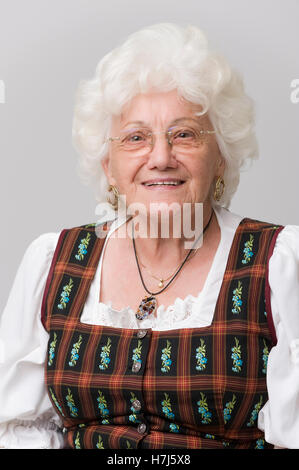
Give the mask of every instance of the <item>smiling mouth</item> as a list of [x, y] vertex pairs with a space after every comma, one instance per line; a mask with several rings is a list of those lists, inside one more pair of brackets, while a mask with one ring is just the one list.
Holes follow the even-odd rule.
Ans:
[[156, 188], [160, 189], [167, 188], [173, 188], [178, 187], [183, 185], [185, 181], [180, 181], [178, 182], [172, 182], [154, 183], [142, 183], [142, 185], [148, 188]]

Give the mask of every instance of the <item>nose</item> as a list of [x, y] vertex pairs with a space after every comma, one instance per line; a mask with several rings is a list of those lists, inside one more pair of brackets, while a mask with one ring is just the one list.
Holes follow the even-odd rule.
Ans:
[[169, 142], [167, 136], [165, 136], [165, 133], [158, 133], [152, 136], [152, 145], [148, 155], [148, 168], [157, 168], [161, 170], [165, 168], [170, 167], [177, 168], [177, 161], [174, 154], [172, 147]]

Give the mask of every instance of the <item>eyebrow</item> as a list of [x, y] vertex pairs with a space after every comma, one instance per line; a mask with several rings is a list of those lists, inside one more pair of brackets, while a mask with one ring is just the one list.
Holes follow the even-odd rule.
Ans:
[[[181, 117], [174, 120], [170, 122], [168, 127], [174, 124], [176, 124], [182, 121], [189, 120], [191, 120], [197, 123], [198, 123], [198, 119], [193, 118], [188, 116], [189, 117]], [[141, 120], [138, 120], [134, 121], [130, 121], [126, 123], [123, 127], [125, 127], [130, 124], [134, 124], [143, 125], [149, 126], [150, 125], [146, 122]]]

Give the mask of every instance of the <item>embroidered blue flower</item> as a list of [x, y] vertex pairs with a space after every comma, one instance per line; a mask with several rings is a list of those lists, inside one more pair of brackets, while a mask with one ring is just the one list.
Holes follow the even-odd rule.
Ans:
[[242, 262], [244, 264], [248, 264], [248, 263], [251, 259], [253, 255], [253, 250], [252, 252], [254, 238], [252, 234], [250, 234], [250, 238], [246, 243], [245, 241], [243, 252], [244, 254]]
[[65, 416], [60, 405], [59, 404], [51, 388], [49, 386], [49, 391], [52, 399], [55, 404], [55, 405], [63, 417], [65, 417]]
[[196, 370], [200, 370], [201, 371], [205, 369], [207, 363], [206, 352], [206, 346], [204, 341], [201, 337], [200, 342], [200, 347], [199, 345], [196, 349], [196, 359], [197, 361]]
[[[168, 394], [166, 393], [164, 393], [164, 395], [165, 399], [161, 402], [162, 406], [162, 410], [166, 417], [171, 420], [174, 420], [175, 416], [172, 410], [170, 399]], [[175, 423], [171, 423], [170, 422], [169, 427], [170, 432], [179, 432], [179, 425], [173, 424]]]
[[255, 450], [256, 449], [264, 449], [264, 447], [265, 441], [262, 439], [258, 439], [256, 442]]
[[242, 370], [241, 369], [243, 362], [241, 358], [241, 347], [239, 343], [239, 341], [235, 336], [235, 346], [231, 348], [232, 353], [231, 357], [233, 360], [233, 365], [232, 370], [237, 373], [238, 373]]
[[111, 344], [111, 340], [112, 339], [108, 338], [106, 345], [101, 348], [101, 355], [100, 353], [101, 361], [99, 368], [102, 370], [107, 369], [111, 360], [110, 359], [109, 355], [110, 355]]
[[48, 365], [49, 366], [51, 366], [53, 362], [55, 355], [55, 351], [57, 340], [57, 335], [54, 331], [54, 336], [53, 340], [50, 344], [49, 352]]
[[251, 416], [249, 422], [247, 422], [247, 426], [250, 427], [254, 426], [256, 421], [257, 421], [259, 411], [260, 411], [263, 402], [263, 398], [261, 394], [259, 402], [255, 404], [254, 408], [251, 414]]
[[232, 313], [237, 314], [239, 314], [241, 311], [242, 299], [241, 301], [242, 291], [242, 282], [240, 281], [238, 281], [238, 287], [236, 287], [233, 291], [233, 298], [232, 296], [233, 306]]
[[174, 414], [172, 411], [171, 406], [170, 399], [168, 394], [164, 393], [165, 399], [161, 402], [162, 406], [162, 410], [163, 412], [167, 418], [172, 419], [176, 416]]
[[138, 340], [138, 344], [136, 348], [133, 351], [132, 360], [135, 362], [142, 362], [141, 357], [142, 341], [140, 340]]
[[100, 449], [104, 449], [103, 443], [101, 435], [98, 436], [98, 441], [96, 445], [97, 448]]
[[66, 397], [68, 407], [69, 405], [70, 411], [70, 415], [73, 417], [77, 417], [78, 415], [78, 409], [76, 408], [74, 400], [70, 389], [68, 387], [68, 394]]
[[[138, 415], [140, 412], [140, 410], [136, 410], [133, 405], [130, 408], [130, 409], [132, 412], [129, 416], [129, 420], [134, 423], [140, 423], [141, 421], [138, 416]], [[131, 404], [137, 399], [134, 393], [130, 392], [131, 394], [131, 398], [130, 400]]]
[[109, 411], [107, 407], [107, 403], [105, 398], [103, 394], [99, 389], [98, 391], [99, 397], [97, 398], [98, 404], [98, 408], [100, 411], [101, 417], [103, 418], [101, 422], [103, 424], [109, 424], [109, 419], [108, 421], [107, 416], [109, 416]]
[[198, 408], [198, 412], [201, 416], [201, 423], [204, 424], [209, 424], [211, 421], [212, 414], [211, 413], [209, 410], [207, 403], [207, 399], [205, 395], [201, 392], [200, 391], [201, 399], [202, 400], [197, 401]]
[[231, 418], [231, 414], [233, 410], [236, 403], [236, 396], [233, 394], [232, 400], [226, 403], [225, 407], [223, 411], [224, 417], [224, 421], [226, 425]]
[[78, 342], [74, 343], [71, 352], [71, 359], [69, 363], [69, 366], [73, 367], [76, 365], [77, 361], [79, 358], [79, 352], [82, 341], [82, 337], [80, 334]]
[[169, 372], [172, 361], [170, 358], [171, 354], [171, 343], [168, 339], [167, 341], [167, 345], [163, 350], [162, 348], [162, 353], [161, 357], [162, 363], [161, 371], [165, 373], [168, 372]]
[[88, 232], [86, 237], [82, 239], [81, 238], [81, 242], [78, 247], [78, 252], [75, 256], [76, 259], [79, 260], [83, 260], [85, 255], [86, 253], [87, 255], [87, 250], [89, 242], [90, 242], [91, 234]]
[[264, 366], [262, 370], [263, 373], [266, 374], [268, 360], [269, 354], [269, 350], [265, 342], [265, 340], [263, 340], [264, 346], [262, 360], [263, 358], [263, 364]]
[[71, 277], [68, 283], [68, 284], [63, 287], [63, 290], [61, 294], [60, 303], [58, 304], [58, 308], [61, 309], [65, 309], [70, 299], [69, 297], [72, 289], [73, 287], [73, 281]]
[[177, 432], [178, 434], [179, 430], [179, 426], [178, 425], [174, 423], [170, 423], [169, 427], [171, 432]]

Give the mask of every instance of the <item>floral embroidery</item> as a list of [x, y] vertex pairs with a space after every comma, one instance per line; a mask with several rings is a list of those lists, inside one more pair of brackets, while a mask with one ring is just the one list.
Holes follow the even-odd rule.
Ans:
[[59, 411], [64, 418], [65, 416], [60, 405], [59, 404], [51, 388], [49, 388], [49, 389], [52, 399], [56, 406]]
[[97, 448], [100, 449], [104, 449], [103, 443], [101, 435], [99, 435], [97, 444], [96, 445]]
[[95, 227], [96, 225], [96, 223], [90, 223], [92, 224], [88, 224], [82, 227], [86, 228], [91, 227]]
[[254, 408], [251, 414], [251, 418], [250, 419], [248, 423], [247, 421], [247, 426], [250, 427], [254, 426], [258, 416], [258, 412], [260, 411], [262, 405], [263, 399], [262, 395], [261, 394], [259, 402], [255, 404]]
[[242, 359], [241, 358], [241, 347], [239, 343], [239, 341], [235, 336], [235, 345], [232, 349], [231, 347], [232, 354], [231, 357], [233, 360], [233, 365], [232, 369], [233, 371], [238, 373], [241, 371], [241, 367], [243, 363]]
[[103, 394], [100, 390], [98, 390], [99, 396], [97, 399], [98, 403], [98, 407], [100, 411], [101, 417], [103, 418], [101, 422], [103, 423], [101, 424], [109, 424], [109, 420], [107, 418], [108, 414], [109, 416], [109, 411], [107, 407], [107, 403], [105, 398]]
[[225, 441], [222, 442], [223, 446], [223, 447], [227, 447], [231, 444], [229, 442]]
[[88, 231], [86, 238], [81, 239], [81, 242], [78, 247], [78, 252], [75, 256], [76, 259], [78, 260], [82, 260], [84, 259], [84, 255], [87, 254], [87, 248], [90, 241], [91, 235]]
[[[175, 416], [172, 410], [170, 399], [168, 394], [166, 393], [164, 393], [165, 399], [161, 402], [162, 406], [162, 410], [166, 417], [172, 420], [173, 420]], [[170, 423], [169, 426], [171, 432], [179, 432], [179, 425], [173, 424], [175, 423]]]
[[161, 360], [162, 360], [163, 367], [161, 367], [161, 371], [164, 372], [169, 372], [172, 361], [170, 358], [171, 352], [171, 343], [168, 339], [167, 341], [167, 346], [163, 349], [162, 350]]
[[[141, 421], [142, 420], [138, 419], [138, 416], [137, 416], [140, 412], [140, 410], [137, 410], [132, 406], [131, 405], [130, 409], [133, 413], [132, 412], [129, 416], [129, 420], [132, 422], [136, 423], [140, 423]], [[137, 400], [136, 396], [131, 391], [131, 397], [130, 402], [132, 403], [136, 400]]]
[[256, 449], [264, 449], [264, 445], [265, 441], [262, 439], [258, 439], [256, 442], [255, 450]]
[[132, 360], [135, 362], [142, 362], [141, 357], [142, 341], [140, 340], [138, 340], [138, 345], [133, 351]]
[[211, 439], [215, 439], [215, 436], [210, 434], [206, 434], [205, 437], [206, 438]]
[[211, 413], [208, 408], [207, 401], [206, 397], [205, 396], [202, 392], [200, 392], [201, 398], [201, 400], [197, 401], [197, 405], [199, 406], [198, 411], [202, 418], [201, 420], [202, 424], [207, 424], [211, 422]]
[[170, 423], [169, 427], [171, 432], [179, 432], [179, 427], [178, 425], [174, 423]]
[[108, 368], [110, 361], [111, 361], [109, 357], [110, 353], [111, 345], [111, 339], [109, 338], [108, 337], [107, 344], [101, 348], [102, 351], [100, 355], [101, 357], [101, 363], [99, 366], [100, 369], [103, 370]]
[[262, 359], [263, 359], [264, 368], [262, 370], [263, 373], [266, 374], [268, 359], [269, 354], [269, 350], [265, 342], [265, 340], [263, 340], [264, 346]]
[[71, 360], [68, 365], [72, 367], [76, 365], [77, 361], [79, 358], [79, 352], [82, 341], [82, 337], [80, 334], [78, 342], [73, 344], [73, 348], [71, 352]]
[[231, 418], [231, 414], [234, 408], [236, 401], [236, 397], [233, 393], [233, 397], [231, 401], [226, 403], [225, 407], [223, 411], [224, 415], [224, 419], [225, 425]]
[[131, 447], [131, 446], [130, 442], [127, 440], [126, 439], [127, 449], [130, 449]]
[[70, 411], [70, 415], [73, 417], [77, 417], [78, 415], [78, 410], [75, 406], [74, 400], [70, 389], [68, 387], [68, 395], [66, 396], [67, 402], [68, 407], [69, 405]]
[[51, 366], [53, 362], [53, 360], [55, 356], [55, 351], [57, 340], [57, 335], [54, 331], [54, 338], [52, 342], [50, 343], [49, 354], [48, 366]]
[[240, 281], [238, 281], [238, 287], [233, 290], [233, 298], [232, 296], [233, 306], [232, 313], [237, 314], [239, 314], [241, 311], [242, 299], [241, 301], [242, 291], [242, 282]]
[[164, 414], [165, 414], [167, 418], [172, 419], [175, 417], [174, 413], [172, 412], [171, 405], [169, 397], [169, 395], [165, 393], [164, 392], [165, 400], [162, 401], [162, 410]]
[[61, 294], [60, 303], [58, 304], [58, 308], [61, 309], [62, 309], [66, 308], [67, 304], [70, 301], [69, 296], [71, 292], [73, 286], [73, 282], [72, 278], [70, 278], [69, 283], [63, 287], [63, 290]]
[[80, 441], [79, 436], [79, 431], [78, 431], [76, 436], [75, 443], [75, 448], [77, 449], [81, 449]]
[[196, 370], [200, 370], [201, 371], [205, 369], [207, 361], [206, 354], [206, 346], [203, 339], [201, 337], [200, 342], [200, 346], [196, 348], [196, 357], [197, 361]]
[[253, 244], [254, 238], [252, 234], [250, 234], [250, 238], [246, 243], [245, 241], [243, 252], [244, 254], [242, 262], [243, 264], [247, 264], [251, 259], [251, 258], [253, 255], [252, 248], [253, 250]]

